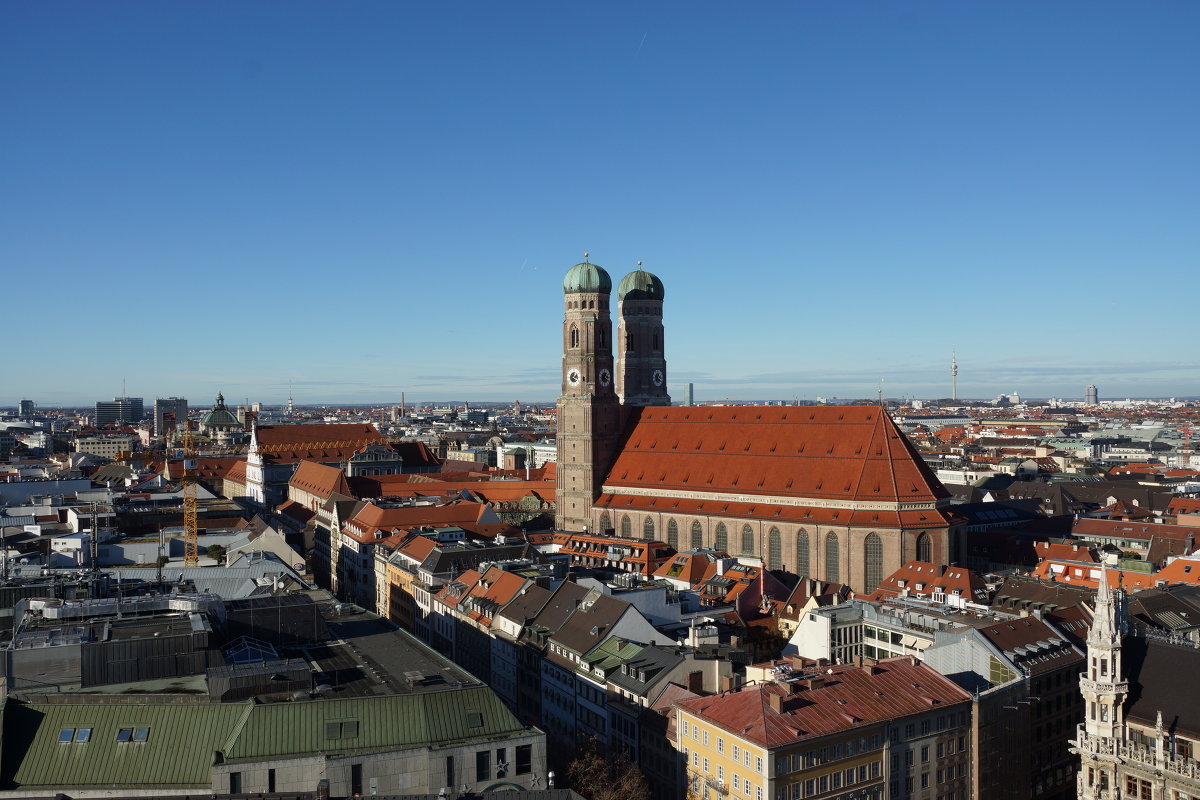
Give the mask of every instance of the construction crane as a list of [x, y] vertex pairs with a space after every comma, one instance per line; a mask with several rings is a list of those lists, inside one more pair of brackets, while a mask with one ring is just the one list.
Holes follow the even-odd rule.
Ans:
[[198, 567], [197, 481], [195, 452], [192, 434], [192, 420], [185, 420], [182, 438], [184, 473], [181, 479], [183, 498], [184, 541], [185, 545], [184, 567]]

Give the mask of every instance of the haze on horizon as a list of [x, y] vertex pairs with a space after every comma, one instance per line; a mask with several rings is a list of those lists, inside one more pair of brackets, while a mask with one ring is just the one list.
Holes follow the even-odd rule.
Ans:
[[0, 133], [7, 156], [0, 252], [11, 309], [3, 406], [26, 396], [45, 406], [84, 405], [118, 394], [185, 397], [201, 408], [220, 390], [232, 401], [327, 403], [548, 398], [558, 395], [562, 275], [587, 252], [617, 280], [639, 260], [663, 279], [670, 392], [679, 401], [693, 381], [698, 400], [873, 397], [882, 376], [885, 396], [948, 397], [951, 348], [957, 347], [960, 397], [1078, 397], [1094, 382], [1102, 398], [1200, 396], [1200, 363], [1191, 308], [1200, 287], [1200, 155], [1197, 151], [1200, 5], [1182, 1], [1151, 4], [1098, 3], [665, 5], [232, 3], [8, 4], [0, 13], [0, 86], [13, 113]]

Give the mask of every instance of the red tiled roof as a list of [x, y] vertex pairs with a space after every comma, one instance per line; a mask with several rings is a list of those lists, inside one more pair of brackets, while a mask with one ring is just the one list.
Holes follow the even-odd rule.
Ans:
[[876, 406], [818, 407], [654, 407], [641, 409], [625, 445], [604, 482], [625, 496], [644, 488], [852, 501], [930, 502], [948, 497], [948, 493], [887, 414]]
[[378, 444], [390, 447], [387, 441], [372, 424], [300, 424], [294, 425], [260, 426], [255, 429], [260, 452], [264, 459], [279, 463], [285, 463], [304, 460], [321, 461], [344, 461], [370, 444]]
[[362, 504], [355, 515], [343, 525], [343, 531], [355, 539], [365, 542], [375, 541], [375, 532], [407, 531], [424, 526], [440, 527], [475, 524], [487, 510], [487, 506], [466, 502], [457, 502], [439, 506], [409, 506], [397, 508], [386, 508], [367, 503]]
[[236, 464], [232, 466], [224, 476], [224, 480], [236, 483], [246, 484], [246, 461], [242, 457]]
[[987, 604], [988, 600], [986, 585], [982, 577], [968, 569], [911, 560], [882, 581], [873, 594], [865, 596], [867, 600], [879, 601], [896, 597], [906, 590], [912, 595], [920, 597], [931, 596], [935, 592], [959, 596], [971, 602]]
[[327, 500], [332, 494], [336, 493], [346, 496], [350, 496], [350, 489], [345, 475], [341, 469], [324, 465], [313, 461], [301, 461], [289, 482], [289, 486], [296, 488]]
[[1078, 538], [1099, 537], [1148, 540], [1154, 538], [1162, 538], [1178, 540], [1198, 539], [1196, 526], [1132, 522], [1128, 521], [1087, 518], [1080, 518], [1073, 523], [1071, 534]]
[[[682, 702], [677, 707], [754, 744], [774, 748], [879, 722], [927, 712], [936, 707], [948, 707], [969, 701], [969, 694], [933, 669], [912, 658], [887, 659], [871, 667], [830, 667], [831, 675], [822, 670], [814, 676], [823, 685], [808, 689], [800, 683], [782, 684], [775, 682], [747, 687], [734, 692]], [[778, 698], [780, 711], [772, 707], [771, 694]]]
[[1171, 515], [1185, 514], [1200, 514], [1200, 498], [1174, 498], [1170, 501], [1167, 511]]

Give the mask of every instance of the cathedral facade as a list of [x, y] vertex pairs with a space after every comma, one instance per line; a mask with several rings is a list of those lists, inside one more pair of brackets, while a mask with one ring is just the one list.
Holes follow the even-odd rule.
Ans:
[[955, 529], [947, 512], [949, 495], [881, 406], [756, 406], [672, 407], [667, 385], [662, 280], [640, 268], [624, 277], [616, 289], [616, 328], [611, 314], [612, 280], [603, 268], [586, 260], [569, 271], [564, 280], [562, 391], [558, 403], [556, 524], [560, 530], [611, 533], [624, 537], [666, 542], [679, 551], [707, 547], [763, 562], [767, 566], [868, 591], [910, 559], [950, 564], [955, 550]]

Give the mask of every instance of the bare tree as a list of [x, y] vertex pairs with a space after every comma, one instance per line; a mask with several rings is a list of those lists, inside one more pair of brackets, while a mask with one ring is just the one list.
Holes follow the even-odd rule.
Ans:
[[644, 775], [623, 750], [608, 751], [603, 744], [593, 737], [587, 737], [577, 749], [576, 758], [567, 766], [567, 777], [572, 789], [590, 800], [650, 800], [650, 790]]

